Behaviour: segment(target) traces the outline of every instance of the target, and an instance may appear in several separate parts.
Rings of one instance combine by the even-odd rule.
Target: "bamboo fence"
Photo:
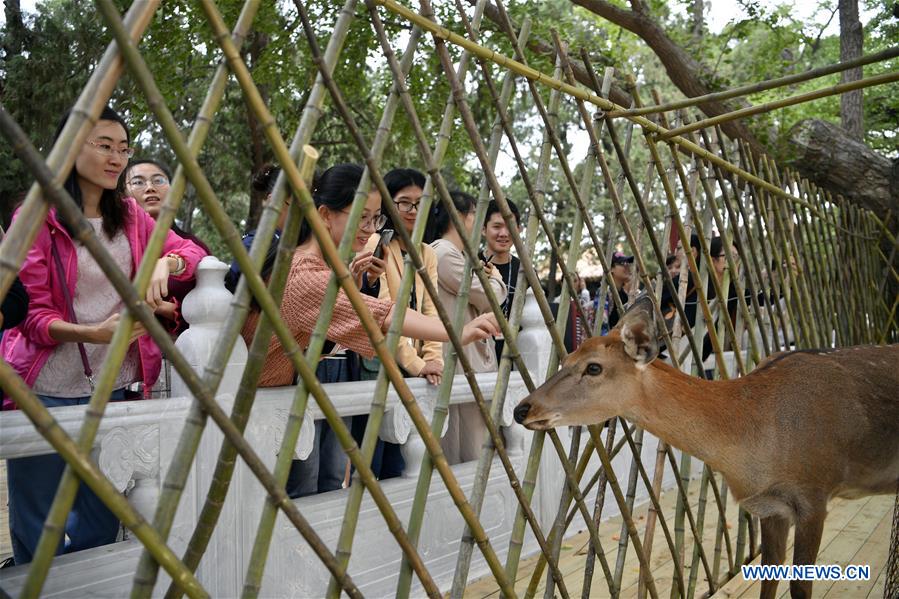
[[[697,375],[730,378],[744,375],[768,355],[783,350],[897,341],[896,241],[885,222],[722,135],[720,122],[861,87],[896,81],[894,72],[707,119],[693,110],[698,103],[741,96],[892,58],[896,49],[802,74],[667,104],[653,89],[653,105],[644,106],[638,86],[625,74],[632,105],[619,106],[606,99],[615,72],[598,77],[585,49],[578,53],[593,85],[577,84],[565,42],[554,32],[555,71],[548,75],[528,66],[529,21],[516,32],[501,1],[494,4],[514,59],[479,43],[486,0],[479,0],[471,13],[457,0],[458,32],[436,23],[428,0],[416,12],[391,0],[346,0],[324,49],[320,48],[302,1],[296,1],[310,56],[318,72],[289,148],[238,51],[260,3],[248,0],[230,31],[213,0],[200,2],[225,58],[216,68],[194,128],[185,140],[136,45],[159,2],[134,3],[124,20],[111,0],[96,0],[98,11],[114,36],[46,161],[1,105],[0,128],[36,180],[0,249],[0,295],[6,294],[51,205],[76,225],[76,236],[102,266],[127,305],[77,439],[69,437],[6,362],[0,364],[2,386],[68,463],[21,595],[39,597],[80,482],[91,487],[145,546],[134,577],[133,598],[151,596],[161,566],[172,576],[167,598],[208,596],[193,574],[204,557],[240,456],[268,492],[244,581],[244,597],[259,597],[277,513],[282,511],[330,572],[329,597],[362,595],[348,571],[362,499],[368,491],[403,553],[395,594],[409,597],[414,575],[430,597],[442,595],[417,549],[435,469],[465,522],[450,597],[463,596],[476,545],[505,597],[513,597],[526,529],[535,537],[541,553],[524,595],[532,598],[544,581],[544,597],[574,595],[559,566],[563,538],[575,523],[590,531],[581,596],[591,596],[596,561],[610,596],[620,594],[627,552],[633,550],[640,567],[640,596],[692,597],[712,593],[758,553],[757,523],[743,513],[734,539],[727,525],[728,487],[704,466],[695,507],[686,495],[693,462],[660,441],[651,473],[641,460],[644,433],[621,418],[601,427],[575,428],[567,448],[555,431],[533,433],[528,456],[518,468],[508,455],[499,422],[510,372],[515,367],[530,391],[568,355],[564,342],[579,256],[591,249],[607,272],[616,249],[634,255],[638,283],[649,293],[657,317],[662,317],[662,294],[675,298],[674,328],[663,335],[673,364]],[[135,281],[117,269],[60,183],[126,66],[138,82],[180,163]],[[135,321],[144,325],[190,389],[194,400],[151,524],[136,513],[88,458]],[[432,204],[442,201],[458,230],[464,230],[441,169],[458,118],[482,170],[473,235],[463,241],[468,263],[454,314],[441,304],[430,278],[422,277],[453,344],[431,418],[423,414],[393,359],[415,272],[424,272],[419,248]],[[211,363],[202,374],[193,370],[140,299],[189,181],[244,272]],[[385,338],[376,324],[347,270],[353,236],[372,185],[381,193],[388,215],[399,218],[380,173],[399,109],[413,130],[427,180],[413,233],[397,230],[408,251],[395,317]],[[197,160],[232,74],[283,170],[247,253]],[[283,490],[311,393],[355,467],[337,547],[329,549]],[[382,363],[363,443],[358,447],[314,373],[338,292],[349,296]],[[308,145],[329,99],[349,131],[365,169],[341,244],[335,247],[315,209],[308,189],[319,153]],[[426,448],[409,521],[401,522],[369,466],[392,384]],[[372,27],[393,82],[373,141],[365,140],[333,75],[350,27]],[[300,376],[274,472],[268,470],[244,437],[267,344],[276,334]],[[293,250],[288,243],[305,219],[334,271],[309,347],[299,347],[278,312]],[[467,498],[439,446],[457,364],[464,373],[489,434]],[[485,289],[506,340],[492,397],[483,395],[459,340],[467,295],[475,277]],[[208,496],[183,557],[165,545],[208,418],[225,434]],[[496,199],[522,264],[517,293],[507,322],[476,253],[489,199]],[[429,33],[451,91],[437,136],[423,129],[406,79]],[[479,520],[488,479],[494,463],[500,465],[519,505],[504,565]],[[229,352],[254,301],[263,312],[230,416],[214,402]],[[547,372],[529,373],[516,343],[527,289],[532,290],[553,345]],[[567,479],[552,527],[542,530],[531,504],[547,435]],[[514,131],[509,99],[522,82],[544,132],[536,168],[529,168]],[[520,235],[495,169],[502,146],[509,148],[526,191],[527,231]],[[573,106],[591,142],[577,178],[561,141],[558,112],[563,102]],[[567,244],[559,242],[547,201],[548,182],[553,171],[560,173],[575,211]],[[538,251],[548,251],[562,275],[563,287],[555,317],[533,262]],[[491,97],[494,123],[485,145],[469,104],[471,87],[484,85]],[[597,531],[609,491],[624,519],[617,548],[604,547]],[[287,195],[292,197],[272,276],[267,285],[258,274]],[[655,578],[651,565],[657,524],[674,567],[670,582]],[[673,471],[678,499],[673,521],[664,516],[658,499],[664,470]],[[382,18],[407,21],[412,29],[399,59]],[[721,280],[710,270],[712,233],[720,235],[727,268]],[[641,527],[632,517],[638,484],[649,490],[650,513]],[[617,480],[610,461],[624,451],[634,459],[626,482]],[[687,274],[697,282],[694,323],[686,316]],[[641,142],[649,158],[641,181],[631,150]],[[598,296],[624,311],[619,295],[603,279]],[[664,267],[666,257],[679,249],[684,257],[675,278]],[[597,215],[593,207],[599,195],[609,198],[613,213]],[[582,310],[574,309],[587,335],[600,333],[601,314],[592,331]],[[703,366],[704,340],[712,347],[714,366]],[[711,526],[716,530],[711,552],[700,540]],[[590,459],[598,460],[600,469],[585,482]],[[687,243],[693,233],[700,239],[697,258]],[[736,311],[726,301],[731,283],[736,291]],[[492,77],[496,66],[504,75],[499,87]],[[455,63],[446,45],[462,49]]]

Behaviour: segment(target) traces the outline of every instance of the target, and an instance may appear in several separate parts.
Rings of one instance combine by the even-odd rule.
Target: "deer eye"
[[[592,376],[597,376],[601,374],[602,370],[602,366],[597,363],[589,363],[585,370],[585,374]]]

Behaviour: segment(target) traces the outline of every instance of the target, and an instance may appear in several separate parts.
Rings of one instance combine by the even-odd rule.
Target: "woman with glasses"
[[[132,197],[154,220],[158,219],[162,204],[168,194],[171,178],[171,172],[167,165],[155,159],[139,159],[131,161],[120,177],[118,187],[121,197]],[[182,281],[170,276],[168,284],[169,295],[157,313],[175,337],[187,328],[187,324],[180,319],[180,308],[185,296],[195,287],[195,279]],[[211,253],[205,243],[194,235],[183,230],[173,221],[170,230],[183,239],[191,241],[201,248],[207,254]]]
[[[324,259],[322,249],[308,224],[304,220],[291,266],[279,311],[301,348],[306,348],[322,307],[325,291],[333,272]],[[314,184],[312,193],[317,212],[334,244],[338,245],[343,237],[355,193],[363,174],[363,168],[355,164],[339,164],[325,171]],[[346,458],[335,436],[324,423],[317,427],[315,448],[318,452],[317,460],[312,456],[288,483],[288,493],[295,495],[329,491],[341,488],[345,478]],[[373,190],[366,198],[363,214],[353,239],[352,250],[358,253],[349,266],[358,287],[383,274],[384,262],[364,249],[369,239],[383,223],[380,194]],[[341,289],[335,302],[327,337],[334,344],[326,354],[339,355],[341,347],[369,358],[374,355],[368,335],[345,293]],[[274,335],[269,344],[259,383],[262,387],[290,385],[295,382],[294,367]],[[417,339],[448,341],[447,333],[439,319],[425,316],[418,311],[408,310],[404,319],[402,335]],[[363,295],[363,300],[383,333],[389,328],[394,312],[394,301]],[[491,315],[471,322],[462,332],[463,343],[488,338],[496,332],[496,321]],[[321,381],[351,380],[347,361],[325,359],[320,363],[317,373]],[[259,320],[259,312],[252,312],[241,332],[249,344]]]
[[[74,237],[75,223],[65,221],[52,207],[19,272],[30,298],[29,312],[20,326],[5,333],[1,347],[4,359],[14,368],[46,407],[81,405],[88,403],[93,390],[91,374],[101,370],[125,305],[96,260]],[[81,209],[95,235],[119,269],[132,278],[138,270],[155,223],[132,198],[120,198],[116,192],[117,181],[133,152],[126,124],[116,112],[106,106],[78,153],[63,187]],[[66,463],[57,454],[8,460],[10,529],[16,564],[30,562]],[[75,551],[114,542],[119,526],[115,517],[86,486],[81,485],[57,552]],[[147,303],[156,310],[168,293],[168,278],[190,279],[204,253],[198,246],[169,232],[163,245],[162,257],[157,260],[146,295]],[[123,400],[126,386],[142,381],[145,394],[149,392],[160,373],[162,354],[141,324],[133,325],[131,343],[117,376],[110,400]],[[58,137],[69,115],[65,115],[56,132]],[[3,408],[11,409],[15,405],[7,398]]]
[[[391,170],[384,177],[385,185],[399,214],[400,222],[395,223],[388,219],[382,230],[382,234],[388,236],[400,226],[411,236],[419,213],[419,207],[425,183],[425,176],[417,170],[404,168]],[[395,357],[406,376],[425,378],[431,385],[438,385],[441,380],[443,365],[442,344],[436,341],[422,341],[403,337],[399,341]],[[387,271],[381,276],[380,297],[396,301],[399,294],[405,267],[406,247],[399,235],[394,235],[382,249]],[[382,479],[401,476],[405,465],[399,445],[379,440],[371,464],[375,475]],[[415,271],[409,301],[409,307],[426,315],[436,317],[437,311],[433,301],[427,293],[421,274]],[[422,243],[417,247],[428,277],[436,289],[438,283],[436,254],[429,245]],[[377,378],[380,360],[363,360],[361,375],[363,380],[372,380]],[[366,415],[353,418],[353,434],[360,446],[368,419]],[[381,244],[381,235],[372,235],[365,249],[374,250]]]

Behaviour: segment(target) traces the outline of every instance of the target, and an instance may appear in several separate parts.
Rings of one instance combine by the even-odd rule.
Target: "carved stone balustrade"
[[[92,454],[102,470],[148,520],[152,520],[162,481],[173,461],[193,400],[182,381],[175,375],[170,399],[110,403],[100,426]],[[232,297],[221,284],[227,266],[213,258],[205,258],[198,269],[198,286],[185,298],[183,313],[190,326],[176,344],[199,374],[222,368],[222,381],[215,398],[228,413],[247,359],[246,345],[239,337],[226,362],[211,364],[219,333],[225,326]],[[223,511],[197,576],[213,597],[239,596],[266,493],[256,479],[239,460]],[[43,595],[49,597],[123,596],[128,594],[141,549],[137,540],[128,541],[55,558]],[[322,596],[325,592],[329,576],[295,529],[279,514],[263,583],[263,596]],[[402,555],[367,493],[360,511],[350,568],[355,582],[367,596],[392,596]],[[418,548],[440,588],[448,591],[464,524],[440,477],[433,477]],[[386,399],[386,412],[379,434],[386,441],[402,443],[407,465],[404,477],[380,482],[402,521],[409,516],[424,447],[392,388]],[[223,438],[211,422],[203,433],[169,538],[170,547],[180,556],[187,544],[205,500]],[[259,389],[245,435],[256,452],[272,471],[296,388],[292,387]],[[481,520],[501,561],[505,557],[518,505],[503,468],[495,461],[489,473]],[[550,340],[534,299],[528,295],[517,346],[538,385],[548,372]],[[296,500],[297,505],[325,543],[334,550],[343,521],[347,489]],[[21,412],[0,413],[0,460],[49,453],[50,447]],[[512,410],[527,391],[518,372],[511,373],[500,422],[511,460],[521,477],[532,434],[512,420]],[[564,478],[551,443],[544,446],[533,505],[545,531],[555,515]],[[342,417],[369,413],[377,381],[324,384],[324,389]],[[324,417],[311,398],[293,457],[307,458],[314,442],[314,421]],[[419,377],[406,381],[426,416],[431,417],[438,390]],[[84,418],[84,406],[50,409],[62,429],[75,438]],[[0,570],[0,585],[7,593],[18,595],[28,567]],[[471,495],[477,462],[453,466],[454,474],[466,495]],[[472,394],[464,377],[455,377],[450,403],[473,402]],[[475,376],[484,396],[491,399],[496,382],[495,372]],[[624,451],[613,462],[619,480],[626,479],[632,458]],[[474,551],[470,579],[488,572],[480,552]],[[651,463],[657,446],[644,436],[643,460]],[[530,531],[524,540],[524,556],[537,549]],[[618,514],[617,506],[607,499],[604,518]],[[155,593],[161,596],[169,582],[162,572]],[[569,437],[567,429],[557,430],[566,447]],[[637,499],[645,498],[645,490],[637,488]],[[413,587],[413,596],[422,594],[420,587]],[[587,477],[597,469],[592,462]]]

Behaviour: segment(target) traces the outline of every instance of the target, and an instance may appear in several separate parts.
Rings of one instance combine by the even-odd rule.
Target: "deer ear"
[[[642,311],[625,317],[625,321],[621,328],[621,338],[624,345],[625,353],[633,359],[639,367],[644,367],[653,361],[659,353],[659,347],[656,339],[653,321],[649,315]]]

